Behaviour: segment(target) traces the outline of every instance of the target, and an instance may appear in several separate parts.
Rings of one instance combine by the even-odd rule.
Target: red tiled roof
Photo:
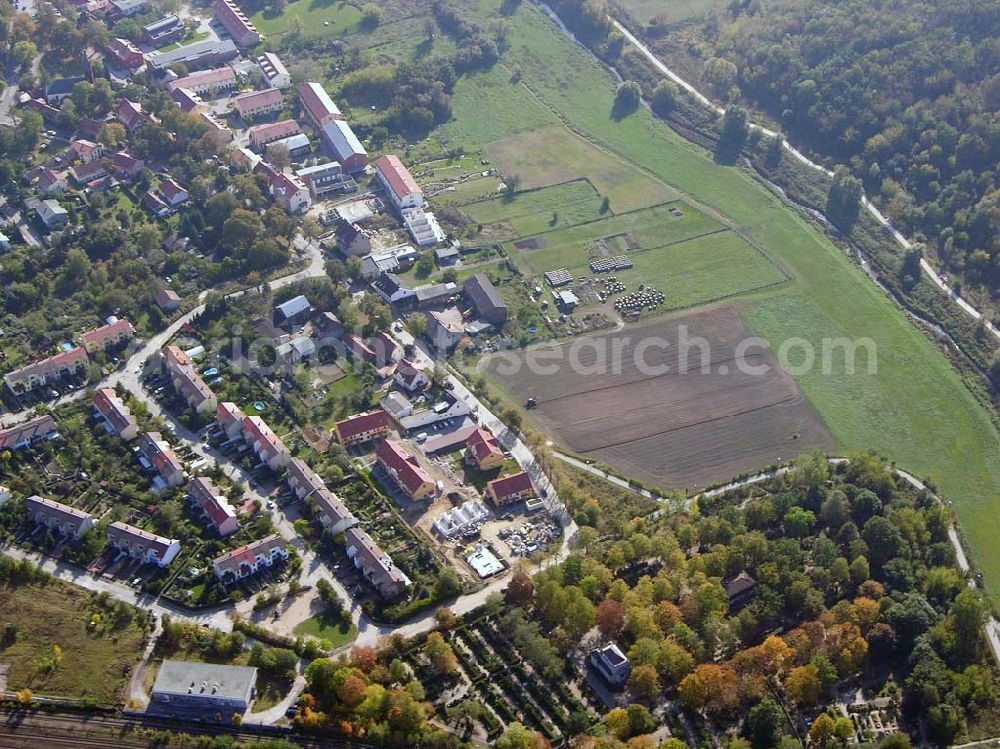
[[[284,539],[276,533],[263,539],[255,541],[233,550],[216,558],[213,563],[216,569],[224,571],[238,569],[242,563],[253,564],[257,555],[269,555],[276,546],[283,548],[285,544]]]
[[[189,493],[191,497],[207,515],[215,527],[219,528],[230,519],[235,517],[235,512],[220,490],[206,476],[193,479],[189,487]]]
[[[389,428],[389,418],[385,411],[377,409],[367,413],[357,414],[336,423],[336,430],[342,439],[349,440],[358,435],[372,432],[381,429]]]
[[[81,339],[85,345],[93,343],[103,344],[108,339],[115,338],[123,333],[130,337],[134,334],[134,328],[130,322],[126,319],[121,319],[114,322],[86,332],[81,335]]]
[[[398,444],[391,440],[384,440],[377,450],[377,457],[383,465],[400,483],[410,496],[424,485],[433,482],[414,457],[405,452]]]
[[[390,154],[381,157],[375,161],[375,167],[387,182],[393,193],[400,199],[413,192],[419,192],[420,188],[408,170],[397,156]]]
[[[486,487],[492,490],[495,497],[502,498],[527,492],[534,492],[529,475],[523,471],[518,473],[491,481]]]
[[[494,436],[481,428],[477,428],[468,438],[466,442],[467,449],[470,450],[478,462],[491,455],[501,455],[503,454],[498,442]]]
[[[266,107],[280,104],[283,100],[283,96],[280,90],[276,88],[267,89],[240,94],[232,99],[234,105],[241,115],[248,111],[254,110],[259,107]]]

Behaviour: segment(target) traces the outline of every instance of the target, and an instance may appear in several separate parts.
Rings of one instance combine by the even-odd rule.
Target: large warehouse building
[[[243,714],[248,710],[253,698],[257,677],[257,669],[253,667],[221,665],[187,661],[165,660],[162,664],[152,689],[152,701],[159,709],[172,708],[185,711],[235,713]]]

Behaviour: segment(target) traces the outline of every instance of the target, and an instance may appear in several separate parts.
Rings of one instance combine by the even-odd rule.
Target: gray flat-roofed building
[[[157,52],[149,54],[146,59],[153,70],[162,70],[174,65],[183,63],[190,71],[200,70],[230,61],[239,56],[239,51],[233,41],[228,40],[205,40],[185,45],[166,52]]]
[[[224,665],[174,660],[165,660],[162,664],[152,689],[152,703],[162,708],[168,706],[182,710],[233,713],[245,713],[253,700],[257,677],[257,669],[253,667]]]

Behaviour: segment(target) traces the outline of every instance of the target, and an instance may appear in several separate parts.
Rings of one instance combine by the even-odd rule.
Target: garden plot
[[[600,219],[608,213],[608,209],[602,209],[602,197],[587,180],[577,180],[548,187],[466,204],[461,208],[473,221],[486,225],[504,220],[522,237]]]
[[[524,365],[513,375],[498,375],[501,359],[487,359],[487,374],[511,390],[520,403],[535,397],[538,407],[531,413],[540,426],[573,452],[600,459],[626,475],[665,488],[694,489],[795,456],[808,449],[834,450],[834,442],[817,414],[770,352],[756,346],[747,350],[742,368],[735,366],[736,346],[754,335],[733,306],[666,320],[655,321],[587,339],[595,345],[577,348],[578,367],[569,366],[570,343],[551,347],[545,353],[564,356],[555,374],[535,374]],[[685,372],[681,366],[682,335],[690,342],[699,336],[709,344],[705,359],[700,348],[691,347]],[[642,365],[667,365],[664,373],[644,372]],[[747,371],[760,366],[768,370],[758,375]],[[643,341],[654,343],[638,356]],[[608,353],[606,366],[599,366],[603,351]],[[618,347],[622,353],[617,359],[609,355]]]

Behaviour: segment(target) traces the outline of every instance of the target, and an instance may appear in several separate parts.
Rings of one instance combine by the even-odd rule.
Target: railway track
[[[261,730],[176,721],[157,718],[132,718],[0,710],[0,749],[60,749],[74,747],[86,749],[131,749],[135,747],[149,748],[150,742],[149,731],[164,731],[191,736],[209,736],[226,735],[243,742],[283,738],[307,749],[369,749],[369,744],[343,739],[317,739],[297,736],[281,730]]]

